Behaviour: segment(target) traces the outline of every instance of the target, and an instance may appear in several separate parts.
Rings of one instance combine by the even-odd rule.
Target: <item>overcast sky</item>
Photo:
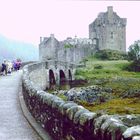
[[[19,40],[26,42],[32,43],[38,46],[40,36],[50,36],[51,33],[54,33],[56,38],[59,40],[63,40],[67,37],[74,37],[75,35],[78,37],[88,37],[88,25],[95,20],[99,12],[107,12],[107,6],[113,6],[114,11],[122,18],[127,18],[127,47],[131,44],[136,40],[140,39],[140,1],[100,1],[102,0],[96,1],[83,1],[85,0],[77,1],[69,1],[35,0],[0,0],[0,34],[12,39]]]

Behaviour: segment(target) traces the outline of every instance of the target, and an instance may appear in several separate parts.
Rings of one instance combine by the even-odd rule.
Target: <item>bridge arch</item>
[[[59,73],[60,79],[59,77],[60,81],[60,86],[63,85],[65,85],[67,81],[66,78],[66,76],[63,70],[60,70]]]
[[[51,68],[49,71],[49,89],[54,89],[56,84],[55,76],[53,70]]]

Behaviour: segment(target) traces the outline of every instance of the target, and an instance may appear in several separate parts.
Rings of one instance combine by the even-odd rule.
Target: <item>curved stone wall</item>
[[[56,140],[139,140],[140,138],[140,116],[132,115],[127,115],[123,116],[115,115],[99,114],[92,112],[91,112],[83,107],[76,104],[76,103],[68,101],[64,101],[60,98],[56,96],[43,91],[43,88],[39,87],[35,82],[31,80],[33,75],[29,74],[33,71],[37,71],[39,67],[43,67],[44,63],[38,63],[36,64],[31,64],[24,67],[23,72],[23,93],[26,104],[29,110],[36,120],[36,121],[40,123],[43,128],[52,135],[52,137]],[[36,81],[37,83],[37,78]]]

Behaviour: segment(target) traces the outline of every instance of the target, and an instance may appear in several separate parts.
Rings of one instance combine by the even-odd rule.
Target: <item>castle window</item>
[[[95,37],[93,40],[93,44],[96,45],[97,45],[97,39]]]
[[[113,39],[113,32],[111,32],[111,39]]]

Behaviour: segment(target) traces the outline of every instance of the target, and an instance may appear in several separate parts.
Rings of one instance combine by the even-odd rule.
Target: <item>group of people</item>
[[[1,75],[4,75],[11,74],[12,71],[16,71],[20,69],[21,65],[21,61],[19,60],[14,61],[12,62],[9,60],[4,60],[2,64],[1,73]]]

